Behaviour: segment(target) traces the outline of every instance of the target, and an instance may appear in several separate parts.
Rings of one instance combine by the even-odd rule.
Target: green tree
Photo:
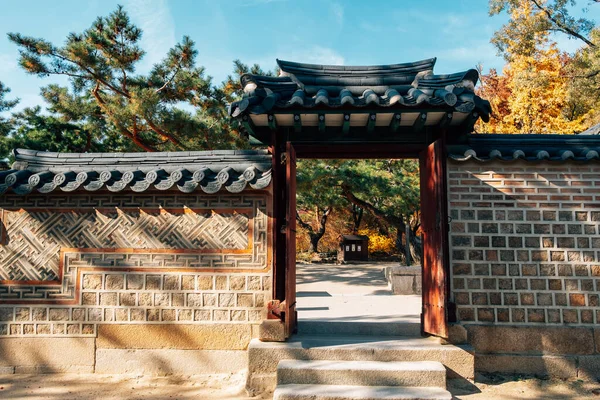
[[[84,33],[71,33],[63,46],[56,46],[43,39],[24,36],[19,33],[8,33],[9,39],[19,47],[20,55],[19,63],[28,73],[41,77],[60,75],[68,77],[72,90],[52,84],[44,89],[44,97],[49,102],[51,110],[59,114],[66,122],[78,125],[98,124],[98,119],[103,119],[109,128],[105,131],[88,131],[96,136],[90,142],[106,140],[119,142],[119,135],[135,145],[137,149],[146,151],[224,148],[234,147],[240,143],[239,137],[230,129],[223,129],[225,110],[225,104],[215,94],[210,77],[204,76],[204,68],[196,66],[197,52],[191,39],[187,36],[168,52],[163,61],[155,65],[147,75],[136,74],[136,67],[145,54],[138,44],[143,32],[132,23],[123,8],[119,7],[107,17],[99,17]],[[188,110],[197,108],[197,114]]]
[[[420,244],[416,234],[419,228],[419,213],[420,203],[418,162],[410,160],[300,160],[298,167],[298,205],[299,225],[308,231],[311,242],[311,251],[316,251],[318,243],[325,233],[328,219],[336,209],[347,208],[349,214],[354,215],[348,226],[348,230],[354,231],[359,229],[360,219],[358,215],[364,211],[378,221],[379,229],[389,235],[395,234],[397,251],[406,254],[405,239],[407,224],[410,228],[409,246],[414,259],[420,254]],[[303,218],[304,214],[315,219],[312,223],[307,223]]]
[[[492,42],[508,62],[513,55],[529,55],[542,45],[540,41],[550,33],[559,32],[567,35],[572,38],[580,40],[588,46],[593,47],[598,47],[599,42],[590,36],[595,27],[594,21],[587,18],[574,18],[569,11],[569,6],[575,6],[579,3],[575,0],[489,0],[489,9],[490,15],[496,15],[506,11],[510,16],[509,21],[493,35]],[[528,8],[531,12],[522,12],[523,8]],[[595,3],[600,3],[600,0],[594,0]]]
[[[366,211],[378,220],[381,226],[390,233],[394,232],[396,236],[396,247],[398,252],[406,255],[409,249],[413,259],[419,258],[420,250],[420,242],[416,235],[420,225],[420,193],[419,168],[417,160],[392,160],[352,160],[344,162],[338,170],[340,180],[339,184],[343,195],[349,203]],[[411,234],[406,238],[407,227]]]
[[[338,168],[340,161],[310,160],[299,160],[297,171],[297,221],[300,227],[308,232],[309,240],[309,253],[318,253],[318,244],[325,234],[328,220],[334,210],[343,206],[343,200],[338,183],[338,177],[335,172]]]
[[[80,124],[68,122],[56,116],[43,113],[40,106],[28,108],[12,114],[11,120],[13,128],[11,134],[11,148],[24,148],[47,151],[62,152],[86,152],[91,151],[95,152],[125,150],[129,149],[129,143],[118,136],[112,135],[103,139],[99,133],[102,127],[89,124]]]
[[[0,82],[0,157],[7,155],[12,148],[12,141],[10,135],[13,128],[13,121],[3,116],[2,113],[7,113],[18,104],[19,100],[17,99],[10,100],[6,99],[6,95],[10,93],[10,89]]]

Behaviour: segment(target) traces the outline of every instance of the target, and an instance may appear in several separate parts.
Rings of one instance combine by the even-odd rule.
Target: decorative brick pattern
[[[483,164],[450,162],[448,167],[451,279],[452,297],[457,307],[457,318],[463,323],[538,324],[569,324],[584,325],[600,323],[600,166],[563,163],[559,165],[497,162]]]
[[[98,194],[97,198],[73,194],[67,197],[58,195],[22,197],[7,195],[0,198],[0,207],[4,207],[2,221],[4,245],[0,247],[0,273],[5,280],[0,284],[0,336],[48,335],[53,336],[95,336],[98,324],[122,323],[141,324],[198,324],[215,322],[240,323],[258,323],[266,317],[265,303],[270,299],[272,282],[268,252],[267,194],[227,195],[111,195]],[[16,209],[16,199],[20,199],[25,207]],[[160,202],[170,205],[169,210],[160,206]]]
[[[130,207],[138,201],[142,205],[148,196],[135,197],[114,195],[109,199],[113,207],[80,207],[75,210],[63,207],[50,209],[35,207],[17,210],[7,207],[3,210],[4,245],[0,246],[0,280],[6,285],[0,286],[0,301],[33,300],[75,301],[78,270],[83,267],[179,269],[201,269],[205,268],[264,269],[267,264],[267,226],[266,199],[262,196],[180,196],[182,203],[169,209],[158,207]],[[9,204],[15,196],[5,196],[2,200]]]

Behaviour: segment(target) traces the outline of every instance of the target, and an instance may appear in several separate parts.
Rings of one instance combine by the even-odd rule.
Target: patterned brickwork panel
[[[189,209],[166,211],[157,209],[153,212],[136,209],[123,208],[110,210],[81,209],[70,211],[62,209],[47,211],[5,211],[2,218],[7,234],[4,246],[0,247],[0,279],[10,281],[37,281],[56,280],[59,274],[58,268],[59,250],[68,248],[87,249],[170,249],[213,250],[246,249],[250,241],[248,235],[251,210],[247,210],[242,213],[220,213]]]
[[[98,193],[94,195],[32,195],[24,197],[6,195],[1,197],[3,241],[0,253],[0,336],[96,336],[98,324],[204,324],[208,323],[257,324],[266,317],[265,304],[271,297],[272,276],[268,252],[267,194],[221,195],[172,194],[115,195]]]
[[[266,199],[264,195],[222,196],[181,195],[165,198],[161,196],[109,196],[99,195],[95,207],[90,207],[95,199],[85,195],[69,197],[67,203],[61,203],[62,196],[30,196],[24,199],[24,204],[14,201],[16,196],[4,196],[2,216],[3,242],[0,251],[0,301],[32,300],[76,301],[79,268],[88,268],[198,269],[264,269],[267,265],[267,226]]]
[[[453,299],[457,306],[458,319],[463,323],[508,324],[536,325],[545,324],[594,325],[600,323],[600,166],[593,164],[562,163],[558,165],[520,162],[510,164],[498,162],[483,164],[465,163],[451,163],[448,170],[449,188],[451,278]]]

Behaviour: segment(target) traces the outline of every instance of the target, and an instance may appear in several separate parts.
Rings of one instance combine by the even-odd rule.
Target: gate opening
[[[302,159],[296,163],[297,214],[296,219],[296,306],[299,334],[321,334],[418,335],[420,331],[422,299],[421,294],[421,268],[422,249],[420,224],[419,163],[414,159],[366,159],[344,160]]]

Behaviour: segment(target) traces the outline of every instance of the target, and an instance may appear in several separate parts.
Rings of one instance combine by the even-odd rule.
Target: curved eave
[[[14,151],[16,160],[11,170],[0,171],[0,193],[12,192],[18,194],[62,192],[107,190],[113,192],[131,191],[142,192],[149,190],[167,190],[176,189],[188,194],[197,190],[207,193],[215,193],[221,191],[237,193],[250,189],[258,190],[267,188],[271,181],[271,156],[265,151],[225,151],[150,153],[55,153],[18,149]]]
[[[288,63],[309,70],[314,74],[307,76],[291,75],[275,78],[245,74],[241,79],[245,94],[241,100],[231,104],[229,110],[231,116],[270,114],[282,111],[300,114],[309,111],[326,113],[330,110],[358,110],[366,108],[377,110],[396,109],[400,111],[418,108],[435,108],[441,111],[450,111],[462,113],[476,112],[486,123],[491,113],[491,107],[488,101],[482,99],[473,92],[480,74],[473,69],[453,74],[441,75],[426,73],[419,75],[405,75],[390,73],[370,76],[350,69],[359,67],[348,67],[352,73],[345,70],[340,66],[336,67],[338,71],[346,71],[346,75],[324,73],[322,68],[331,66],[317,66],[308,64]],[[295,71],[290,66],[288,71]]]

